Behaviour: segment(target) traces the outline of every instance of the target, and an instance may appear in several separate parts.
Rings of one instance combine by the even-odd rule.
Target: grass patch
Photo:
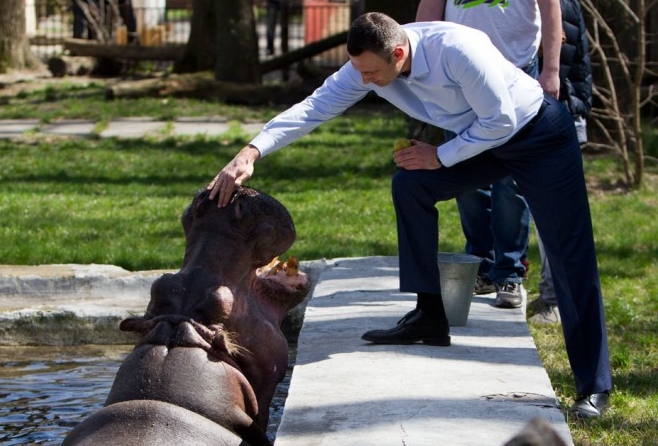
[[[174,99],[164,98],[117,99],[109,101],[105,99],[106,83],[99,81],[69,81],[65,78],[54,84],[50,83],[23,89],[12,95],[3,94],[0,98],[0,119],[15,119],[36,118],[45,123],[58,119],[87,119],[97,122],[108,122],[113,119],[124,117],[132,117],[149,116],[159,120],[171,120],[179,116],[221,116],[241,121],[266,121],[278,111],[270,107],[229,106],[212,102],[181,98]]]
[[[0,257],[5,264],[91,263],[112,264],[131,270],[179,268],[185,246],[179,217],[196,190],[203,187],[248,140],[238,130],[220,138],[75,139],[34,136],[17,141],[0,140]],[[289,209],[295,221],[299,237],[289,252],[302,260],[397,254],[394,212],[390,196],[390,179],[394,169],[391,154],[393,140],[406,134],[405,117],[382,104],[366,104],[321,127],[284,150],[267,157],[256,165],[255,175],[249,184],[276,197]],[[590,196],[605,303],[615,386],[610,411],[603,419],[585,423],[567,419],[577,445],[657,445],[658,393],[658,235],[656,166],[648,162],[646,184],[641,190],[626,192],[618,188],[619,166],[611,156],[586,157],[586,175],[593,189]],[[0,119],[37,118],[44,122],[64,118],[83,118],[106,122],[117,117],[149,115],[161,120],[180,116],[223,115],[234,121],[267,120],[278,110],[240,107],[180,99],[105,102],[102,85],[91,82],[34,91],[4,98]],[[531,331],[562,406],[569,407],[576,396],[559,326],[531,326]],[[464,241],[454,202],[440,203],[441,250],[462,252]],[[536,293],[540,261],[533,233],[530,256],[531,270],[526,286],[532,299]],[[658,153],[653,132],[647,140],[647,153]]]

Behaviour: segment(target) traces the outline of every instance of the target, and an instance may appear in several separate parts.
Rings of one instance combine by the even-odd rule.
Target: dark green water
[[[101,408],[109,391],[120,363],[130,350],[131,346],[106,347],[78,347],[0,347],[0,445],[59,445],[68,431],[93,412]]]

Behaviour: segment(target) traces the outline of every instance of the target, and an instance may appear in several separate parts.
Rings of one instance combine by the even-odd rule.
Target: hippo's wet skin
[[[183,214],[182,221],[186,238],[186,250],[181,270],[175,274],[165,274],[153,283],[150,301],[145,316],[123,320],[121,330],[137,332],[142,336],[134,349],[121,365],[104,407],[77,426],[65,439],[64,444],[165,445],[270,445],[266,435],[269,407],[276,386],[283,378],[287,367],[288,347],[280,326],[285,313],[303,300],[309,289],[309,279],[290,262],[269,270],[271,260],[288,249],[294,241],[295,231],[292,219],[284,207],[270,196],[241,186],[227,208],[218,209],[215,202],[208,201],[208,191],[200,191]]]

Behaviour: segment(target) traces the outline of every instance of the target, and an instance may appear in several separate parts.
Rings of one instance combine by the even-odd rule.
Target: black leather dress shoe
[[[378,344],[412,344],[420,341],[428,345],[443,346],[450,346],[449,324],[447,319],[439,320],[429,317],[422,310],[416,309],[410,312],[402,318],[394,328],[386,330],[375,330],[369,331],[362,335],[362,339],[368,341]]]
[[[608,407],[609,395],[606,391],[602,393],[597,393],[579,396],[571,409],[573,415],[579,418],[596,418],[601,416]]]

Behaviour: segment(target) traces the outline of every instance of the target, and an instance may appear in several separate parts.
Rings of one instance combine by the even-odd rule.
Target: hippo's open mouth
[[[288,292],[294,293],[300,290],[307,290],[309,278],[306,274],[299,270],[299,262],[296,258],[291,256],[287,261],[283,262],[276,257],[267,265],[257,269],[256,273],[259,279],[266,281],[275,281],[281,286],[287,289]]]

